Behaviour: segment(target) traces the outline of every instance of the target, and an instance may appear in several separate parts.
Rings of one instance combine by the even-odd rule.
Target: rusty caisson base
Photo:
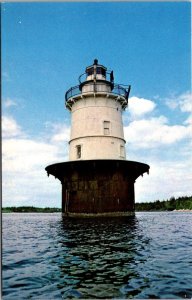
[[[90,217],[123,216],[134,215],[135,205],[134,184],[136,179],[145,172],[149,173],[149,165],[133,161],[113,160],[84,160],[82,161],[72,161],[54,164],[46,167],[46,171],[60,180],[62,185],[62,215],[68,217]]]

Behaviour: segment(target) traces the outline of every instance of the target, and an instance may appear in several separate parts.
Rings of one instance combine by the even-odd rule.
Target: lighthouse
[[[71,112],[71,135],[69,145],[69,159],[72,160],[87,159],[125,159],[125,144],[122,119],[122,111],[127,107],[130,85],[126,88],[122,86],[114,84],[113,72],[107,72],[107,69],[102,65],[98,64],[98,62],[95,58],[93,65],[86,68],[85,73],[80,76],[79,81],[79,86],[70,89],[66,94],[66,106]]]
[[[111,216],[125,216],[134,214],[135,204],[135,198],[134,185],[135,181],[139,176],[149,172],[149,166],[143,163],[126,160],[125,142],[123,127],[122,114],[128,105],[128,100],[130,92],[131,86],[114,83],[114,76],[113,71],[109,71],[95,59],[92,65],[86,67],[85,72],[79,76],[79,84],[70,88],[65,95],[65,105],[71,114],[71,131],[69,143],[69,161],[57,163],[46,167],[47,175],[51,174],[61,181],[62,189],[62,214],[66,217],[88,217]]]

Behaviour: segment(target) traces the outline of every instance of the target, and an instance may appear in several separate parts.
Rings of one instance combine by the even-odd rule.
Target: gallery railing
[[[82,91],[82,89],[80,89],[80,85],[79,85],[72,87],[66,92],[65,96],[65,100],[67,103],[69,99],[78,95],[81,95],[92,92],[96,93],[101,92],[106,92],[110,94],[115,94],[115,95],[123,97],[128,103],[128,99],[131,87],[130,85],[125,86],[125,85],[116,84],[115,83],[113,88],[111,91],[107,91],[106,88],[106,84],[102,84],[98,82],[94,83],[89,83],[87,91]]]

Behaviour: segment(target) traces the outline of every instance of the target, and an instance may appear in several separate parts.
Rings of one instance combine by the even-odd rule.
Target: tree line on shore
[[[7,212],[5,213],[14,212],[30,212],[39,213],[43,212],[44,214],[44,212],[49,213],[57,212],[61,212],[61,208],[52,207],[54,208],[52,208],[48,207],[42,208],[31,206],[22,206],[18,207],[6,207],[2,208],[2,212]]]
[[[183,197],[174,198],[176,197],[171,197],[170,199],[162,201],[157,200],[153,202],[137,203],[135,205],[135,210],[138,211],[164,211],[183,210],[192,210],[192,196],[181,196]]]
[[[163,211],[184,210],[192,210],[192,196],[181,196],[183,197],[174,198],[176,197],[171,197],[170,199],[162,201],[157,200],[153,202],[151,202],[135,203],[135,210],[138,211]],[[62,210],[61,208],[57,208],[53,207],[53,208],[48,207],[42,208],[31,206],[22,206],[18,207],[6,207],[2,208],[2,212],[6,213],[15,212],[30,212],[39,213],[43,212],[44,213],[48,213],[61,212]]]

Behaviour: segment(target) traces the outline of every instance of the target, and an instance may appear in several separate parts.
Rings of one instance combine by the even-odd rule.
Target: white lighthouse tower
[[[62,185],[62,214],[66,217],[90,217],[113,216],[127,216],[134,213],[135,207],[135,201],[134,184],[136,179],[141,175],[149,171],[149,166],[146,164],[126,160],[125,147],[125,142],[123,130],[122,115],[123,110],[127,107],[130,90],[130,85],[125,86],[114,83],[113,71],[108,72],[106,67],[98,63],[98,59],[95,59],[93,65],[87,67],[84,74],[79,77],[79,84],[69,89],[65,95],[65,104],[71,113],[71,132],[69,144],[69,161],[53,164],[46,167],[47,174],[50,174],[59,179]]]
[[[125,144],[122,119],[122,112],[126,107],[130,90],[130,86],[125,87],[118,85],[114,85],[113,72],[107,72],[107,68],[102,65],[98,64],[97,58],[92,65],[86,68],[85,73],[79,77],[80,85],[72,88],[66,93],[66,106],[71,112],[71,134],[69,144],[69,159],[72,160],[107,159],[126,159]]]

